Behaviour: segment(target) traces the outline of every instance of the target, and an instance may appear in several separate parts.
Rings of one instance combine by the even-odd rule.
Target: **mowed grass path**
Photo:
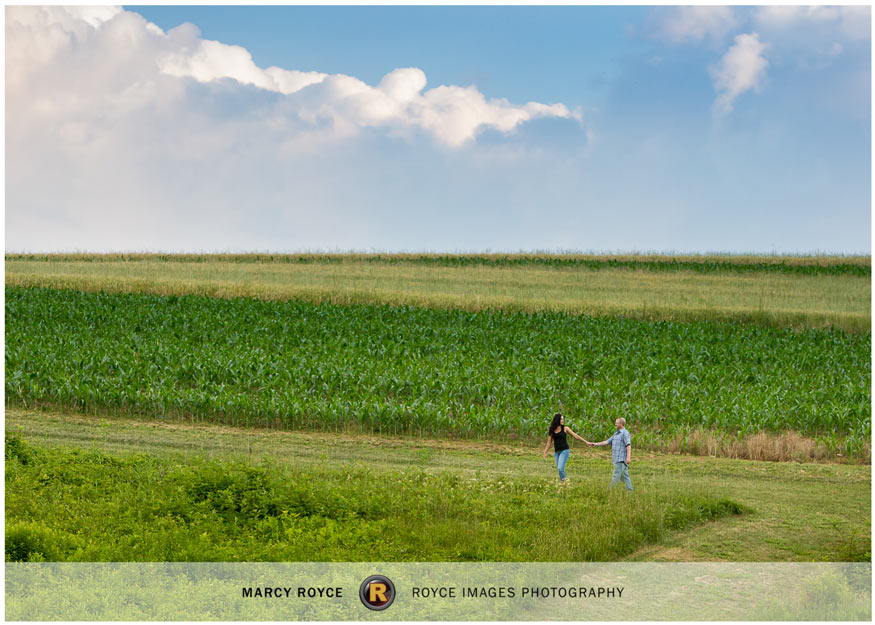
[[[609,451],[575,447],[567,469],[573,484],[566,489],[556,489],[553,459],[541,460],[541,446],[394,438],[357,435],[243,430],[219,426],[90,417],[7,409],[5,428],[40,448],[68,448],[103,452],[122,457],[137,454],[160,459],[170,467],[185,467],[204,460],[260,466],[266,461],[277,470],[318,477],[340,498],[354,497],[363,484],[352,477],[363,471],[372,482],[396,486],[411,496],[423,489],[421,506],[446,495],[430,489],[448,486],[462,490],[476,515],[462,522],[450,519],[436,520],[432,560],[477,559],[476,545],[488,546],[486,537],[500,536],[505,544],[534,549],[525,560],[586,559],[586,541],[606,521],[609,533],[625,536],[631,543],[609,546],[627,560],[828,561],[870,560],[871,534],[871,467],[858,465],[757,462],[633,452],[632,477],[637,493],[605,492],[610,475]],[[663,528],[649,538],[628,530],[647,505],[665,505],[687,493],[693,498],[704,492],[739,503],[746,511],[680,529]],[[316,559],[338,559],[315,548],[321,544],[340,551],[343,539],[326,533],[310,534]],[[429,554],[414,553],[402,558],[387,544],[383,553],[372,553],[372,559],[428,559]],[[7,474],[7,524],[21,520],[11,508]],[[524,525],[514,526],[527,510],[539,512]],[[337,475],[347,475],[349,493],[338,485]],[[603,519],[606,507],[617,511],[617,518]],[[42,502],[31,501],[34,511],[43,510]],[[60,493],[60,484],[45,493]],[[60,514],[56,505],[45,514]],[[75,516],[68,501],[63,509]],[[112,492],[130,487],[119,483]]]
[[[346,304],[407,304],[434,308],[487,309],[534,311],[557,311],[594,315],[617,315],[646,320],[687,320],[702,319],[735,320],[782,327],[835,327],[854,332],[871,331],[871,277],[855,275],[811,275],[763,271],[744,273],[734,272],[656,271],[621,268],[592,269],[580,266],[546,266],[535,263],[506,266],[483,265],[441,266],[401,259],[396,262],[370,262],[365,258],[352,256],[301,263],[260,261],[242,262],[231,260],[152,260],[147,257],[132,261],[96,258],[87,260],[65,257],[31,260],[6,257],[6,285],[163,294],[199,294],[224,297],[248,296]]]

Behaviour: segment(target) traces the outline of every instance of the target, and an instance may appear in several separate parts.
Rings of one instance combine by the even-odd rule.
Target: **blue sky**
[[[153,6],[93,9],[20,7],[6,9],[7,85],[6,247],[8,251],[528,251],[537,250],[706,252],[869,253],[871,249],[870,18],[868,7],[305,7]]]

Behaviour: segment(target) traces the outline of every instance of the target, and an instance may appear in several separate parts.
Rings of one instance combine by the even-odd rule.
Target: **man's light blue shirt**
[[[616,430],[616,431],[609,440],[610,440],[612,448],[612,463],[625,462],[627,457],[626,446],[631,444],[631,436],[626,428]]]

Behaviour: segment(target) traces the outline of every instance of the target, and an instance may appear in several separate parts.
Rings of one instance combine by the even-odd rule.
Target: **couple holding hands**
[[[549,430],[547,443],[542,454],[545,459],[551,440],[554,444],[554,454],[561,484],[567,484],[565,468],[570,452],[567,438],[568,434],[591,446],[605,446],[609,444],[612,446],[612,459],[614,470],[610,487],[614,486],[621,480],[629,491],[633,490],[628,470],[628,466],[631,459],[631,437],[625,426],[625,418],[618,418],[615,422],[616,431],[613,435],[604,441],[596,443],[588,441],[575,433],[568,427],[564,425],[564,416],[560,413],[555,413]]]

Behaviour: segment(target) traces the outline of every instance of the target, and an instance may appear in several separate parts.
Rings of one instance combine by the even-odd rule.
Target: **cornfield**
[[[240,426],[367,431],[392,434],[531,439],[545,436],[551,413],[561,410],[577,433],[598,439],[610,433],[615,417],[626,417],[639,445],[703,427],[736,436],[792,430],[821,440],[849,455],[860,451],[871,436],[871,334],[852,334],[837,330],[794,330],[715,322],[646,322],[617,318],[596,318],[553,312],[540,313],[439,310],[401,306],[315,304],[297,301],[92,293],[68,290],[6,287],[6,403],[54,406],[85,412],[177,417]]]

